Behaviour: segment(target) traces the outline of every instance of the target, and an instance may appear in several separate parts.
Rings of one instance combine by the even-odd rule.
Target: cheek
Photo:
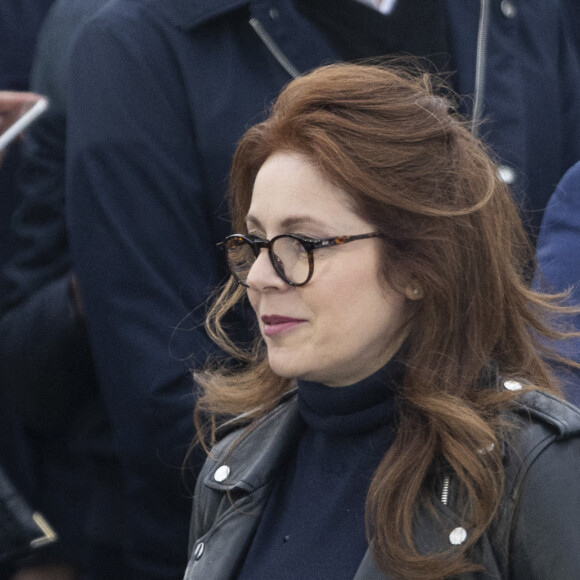
[[[331,286],[331,289],[325,288],[309,299],[307,303],[314,316],[315,326],[319,342],[323,344],[333,344],[337,338],[339,342],[366,324],[365,317],[369,315],[369,308],[373,308],[369,303],[367,292],[363,291],[358,283],[349,280],[346,284],[343,277],[341,283]]]
[[[334,293],[331,302],[331,308],[327,309],[331,319],[325,322],[329,328],[333,318],[336,324],[334,331],[339,330],[349,336],[363,338],[369,336],[388,336],[397,331],[404,321],[406,300],[402,295],[387,287],[373,276],[367,274],[351,278],[348,285],[344,285]]]

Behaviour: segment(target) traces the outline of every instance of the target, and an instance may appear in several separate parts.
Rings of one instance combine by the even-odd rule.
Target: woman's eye
[[[263,234],[257,233],[248,233],[248,237],[253,241],[264,241],[267,239],[266,238]]]
[[[294,235],[307,240],[308,241],[314,241],[318,239],[320,239],[316,236],[311,235],[313,234],[308,234],[300,232],[289,232],[289,235]]]

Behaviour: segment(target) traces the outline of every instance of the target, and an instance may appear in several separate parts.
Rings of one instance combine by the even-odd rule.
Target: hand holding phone
[[[23,130],[27,127],[43,113],[48,108],[48,101],[44,96],[29,92],[7,91],[0,91],[0,159],[1,161],[2,152],[9,144],[21,134]]]

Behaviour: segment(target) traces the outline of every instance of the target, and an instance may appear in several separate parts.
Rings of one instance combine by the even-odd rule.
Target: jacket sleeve
[[[577,162],[564,176],[550,199],[544,215],[536,250],[536,258],[538,269],[533,285],[535,289],[556,292],[571,290],[570,303],[580,307],[580,162]],[[580,370],[571,370],[569,374],[563,377],[568,397],[575,405],[580,405]],[[555,345],[562,355],[580,363],[580,338],[571,338]],[[580,313],[569,321],[571,327],[580,332]]]
[[[159,580],[181,578],[187,561],[187,547],[194,469],[182,469],[187,448],[193,437],[192,413],[195,395],[189,367],[203,361],[212,347],[201,326],[205,300],[219,277],[209,229],[211,222],[206,207],[187,95],[177,68],[177,59],[156,26],[119,19],[113,9],[101,12],[84,30],[73,54],[70,81],[67,145],[67,215],[74,271],[78,276],[86,312],[88,332],[101,389],[112,424],[114,442],[123,465],[128,516],[127,551],[135,578]],[[194,459],[196,470],[202,459]]]
[[[580,569],[580,489],[579,483],[580,479],[580,437],[576,436],[567,440],[551,444],[543,451],[530,468],[521,490],[518,514],[515,521],[510,554],[511,570],[510,578],[514,580],[543,580],[550,578],[561,580],[577,580]]]

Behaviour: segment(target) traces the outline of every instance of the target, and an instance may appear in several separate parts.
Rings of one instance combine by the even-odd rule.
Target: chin
[[[273,372],[278,376],[288,379],[293,379],[302,378],[300,372],[292,368],[285,365],[279,365],[270,363],[270,367]]]
[[[269,356],[269,363],[270,367],[275,374],[283,378],[292,379],[305,378],[305,376],[310,374],[308,370],[306,370],[302,364],[295,364],[291,361],[287,360],[281,360],[281,358]]]

